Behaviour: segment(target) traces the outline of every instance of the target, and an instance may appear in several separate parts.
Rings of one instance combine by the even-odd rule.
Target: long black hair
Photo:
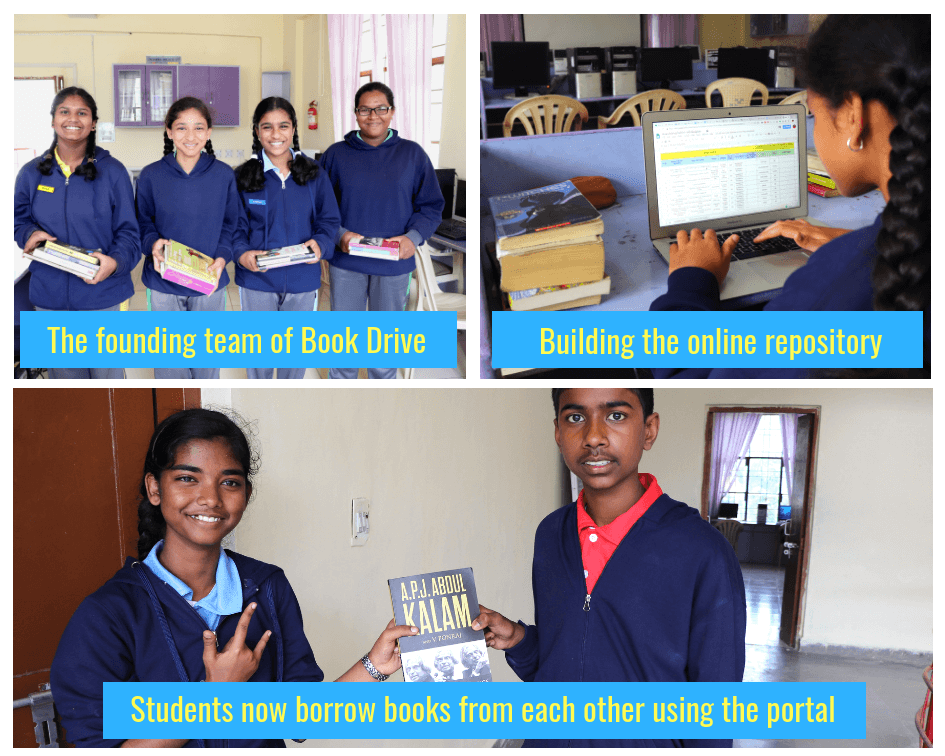
[[[265,185],[263,154],[264,150],[258,136],[259,123],[264,116],[275,110],[284,110],[290,117],[294,132],[293,145],[295,156],[290,164],[291,175],[296,184],[303,186],[317,175],[319,169],[318,164],[302,154],[300,147],[298,127],[296,112],[289,101],[280,97],[269,97],[262,100],[257,106],[253,115],[253,138],[252,149],[256,156],[235,169],[239,191],[250,193],[260,191]]]
[[[192,440],[222,440],[243,469],[248,485],[252,487],[252,476],[258,472],[259,459],[252,449],[245,433],[236,420],[221,412],[202,408],[182,410],[170,416],[157,426],[151,439],[146,457],[139,491],[140,497],[138,505],[138,558],[144,560],[155,545],[165,537],[166,523],[159,507],[150,502],[147,487],[148,474],[159,480],[161,473],[173,465],[179,448]]]
[[[850,93],[857,93],[864,102],[877,101],[886,108],[897,124],[890,134],[891,151],[889,161],[891,176],[888,186],[889,200],[882,214],[882,226],[876,244],[879,253],[872,275],[874,310],[899,310],[924,311],[927,320],[930,306],[931,134],[931,15],[867,15],[829,15],[811,37],[806,51],[804,68],[808,87],[835,107],[839,107]]]
[[[203,101],[195,97],[187,96],[177,100],[169,108],[165,118],[165,128],[163,132],[164,142],[164,156],[173,153],[174,149],[173,141],[167,135],[167,130],[171,129],[172,125],[182,112],[191,109],[197,109],[207,122],[208,129],[212,128],[212,120],[210,110]],[[208,154],[214,155],[211,139],[207,139],[204,149]]]
[[[87,139],[85,157],[87,161],[76,168],[72,175],[82,176],[88,181],[94,180],[98,174],[95,164],[96,142],[94,124],[98,121],[97,106],[93,97],[84,89],[73,86],[61,90],[55,96],[51,107],[50,114],[54,119],[57,108],[70,96],[78,96],[83,100],[91,112],[93,128]],[[51,174],[55,160],[54,151],[58,142],[58,135],[54,134],[52,144],[44,154],[37,168],[40,174],[46,176]]]

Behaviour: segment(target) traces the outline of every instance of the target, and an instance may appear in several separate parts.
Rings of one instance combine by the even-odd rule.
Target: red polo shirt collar
[[[617,547],[633,526],[663,492],[652,474],[639,474],[639,479],[645,490],[643,496],[625,512],[608,525],[598,527],[584,508],[584,490],[579,495],[577,506],[577,520],[587,592],[591,593],[605,566]]]

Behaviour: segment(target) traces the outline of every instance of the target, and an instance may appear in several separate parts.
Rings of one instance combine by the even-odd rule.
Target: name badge
[[[38,185],[38,190],[49,193],[53,193],[54,191],[54,187],[50,186],[42,185]]]
[[[252,205],[266,205],[266,200],[256,199],[248,199],[248,203]]]

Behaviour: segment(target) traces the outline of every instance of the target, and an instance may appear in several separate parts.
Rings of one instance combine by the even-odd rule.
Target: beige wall
[[[483,391],[440,389],[333,389],[204,392],[204,402],[229,401],[246,419],[257,420],[262,459],[255,497],[235,535],[238,550],[284,568],[299,598],[309,640],[328,679],[335,679],[369,649],[393,613],[386,583],[389,578],[455,567],[473,567],[480,601],[515,618],[533,620],[530,574],[534,532],[541,519],[560,503],[564,474],[553,439],[552,410],[548,390]],[[350,505],[355,496],[371,499],[371,536],[365,547],[350,546]],[[516,680],[500,651],[489,654],[496,680]],[[490,741],[421,741],[410,745],[490,745]],[[378,743],[319,742],[310,745],[373,745]]]
[[[660,439],[643,460],[668,494],[698,508],[701,494],[706,406],[713,404],[795,404],[821,407],[821,424],[815,483],[809,573],[802,629],[802,643],[932,652],[932,391],[900,390],[784,389],[732,389],[656,391],[656,408],[662,420]]]
[[[699,19],[700,45],[702,50],[723,47],[743,46],[748,47],[782,46],[805,47],[807,35],[798,35],[751,38],[750,33],[749,14],[700,14]],[[811,14],[809,18],[811,33],[817,28],[825,17],[823,14]]]
[[[640,18],[638,14],[622,14],[543,15],[533,14],[524,14],[524,35],[526,41],[548,41],[552,48],[564,48],[580,46],[608,47],[618,45],[629,45],[636,46],[640,44]]]
[[[466,87],[465,83],[467,56],[464,15],[451,14],[448,19],[447,40],[447,51],[445,64],[444,103],[438,168],[455,168],[460,178],[466,179]]]

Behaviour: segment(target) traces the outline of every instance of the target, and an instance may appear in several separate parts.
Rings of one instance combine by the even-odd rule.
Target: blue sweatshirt
[[[232,240],[240,213],[240,204],[233,169],[207,153],[201,153],[198,162],[189,174],[182,169],[172,153],[142,169],[137,185],[136,206],[141,233],[141,251],[145,258],[142,281],[149,289],[178,296],[203,296],[199,292],[162,279],[154,268],[151,253],[154,242],[161,238],[180,242],[212,258],[223,257],[228,263],[233,259]],[[224,268],[218,288],[224,288],[230,279]]]
[[[258,192],[240,192],[241,210],[234,240],[234,258],[236,262],[236,281],[239,286],[255,290],[280,293],[300,293],[318,290],[321,280],[321,266],[314,264],[292,265],[258,273],[247,270],[238,264],[239,257],[248,250],[268,250],[302,243],[314,238],[321,251],[322,259],[332,259],[340,217],[336,200],[326,172],[320,168],[314,179],[309,180],[304,186],[299,186],[290,175],[284,179],[271,170],[265,171],[265,186]]]
[[[827,243],[810,255],[809,261],[788,278],[779,294],[764,307],[768,311],[864,311],[873,309],[872,271],[877,257],[876,240],[883,223],[881,214],[870,226],[847,233]],[[718,282],[713,274],[701,268],[689,267],[676,270],[669,277],[667,293],[657,298],[650,306],[650,311],[705,311],[718,310],[720,306]],[[684,369],[652,368],[655,378],[681,377],[686,378],[774,378],[781,377],[806,378],[810,372],[804,368],[783,369],[695,368]]]
[[[116,261],[118,267],[110,277],[93,286],[75,275],[40,263],[31,263],[30,298],[33,305],[49,310],[100,310],[116,305],[133,296],[132,272],[140,258],[140,241],[130,179],[125,167],[106,150],[96,147],[97,177],[92,182],[74,174],[67,179],[55,159],[50,176],[44,176],[37,170],[42,157],[35,158],[20,170],[15,183],[14,234],[17,245],[23,248],[34,231],[41,230],[55,236],[58,241],[89,249],[99,249]]]
[[[336,240],[338,244],[345,231],[352,231],[367,237],[389,238],[406,234],[417,247],[433,234],[442,219],[444,201],[431,161],[419,144],[400,138],[393,129],[393,135],[379,146],[372,146],[363,141],[354,131],[347,134],[343,142],[332,144],[322,158],[322,165],[326,170],[333,186],[341,214],[341,225]],[[339,248],[330,263],[340,268],[371,275],[403,275],[416,269],[413,257],[395,262],[345,254]]]
[[[129,556],[124,567],[79,606],[63,633],[51,668],[51,686],[67,741],[79,746],[117,746],[122,740],[103,740],[102,685],[103,681],[196,682],[205,679],[202,633],[209,628],[194,608],[173,588],[159,579],[145,564]],[[248,648],[254,648],[267,629],[273,633],[264,651],[257,671],[249,681],[274,682],[321,682],[323,678],[304,633],[299,603],[281,568],[228,551],[236,565],[243,585],[243,610],[251,601],[257,603],[246,637]],[[284,747],[283,740],[211,740],[187,742],[189,747]],[[216,631],[220,650],[233,636],[242,612],[223,617]]]
[[[547,515],[536,531],[532,576],[536,625],[524,625],[526,633],[521,643],[505,652],[508,663],[522,680],[557,682],[631,682],[742,681],[745,661],[746,600],[740,565],[730,544],[693,509],[663,494],[651,505],[617,547],[594,586],[588,610],[584,611],[586,592],[575,503]],[[526,741],[525,746],[572,747],[731,747],[732,740],[544,740]]]

